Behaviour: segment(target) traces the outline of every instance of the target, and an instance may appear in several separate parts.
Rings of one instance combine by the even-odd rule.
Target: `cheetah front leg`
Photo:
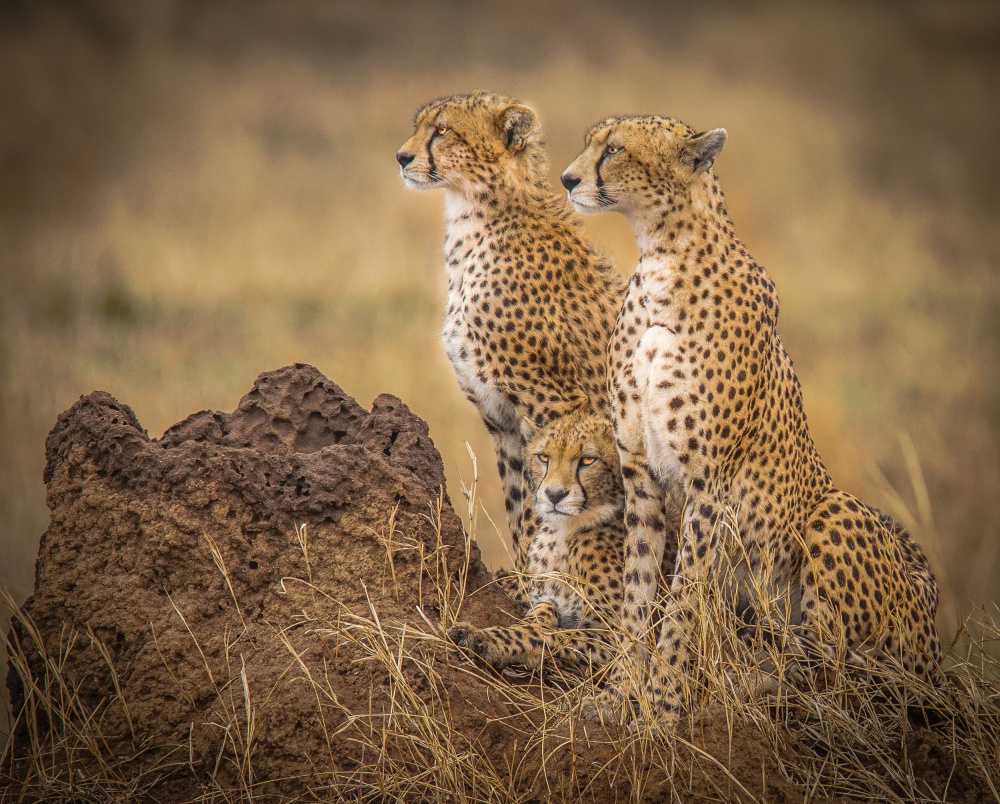
[[[676,517],[670,515],[673,508],[665,491],[654,478],[645,461],[645,453],[625,450],[619,440],[619,452],[624,480],[626,533],[624,544],[623,600],[620,615],[627,642],[614,658],[615,666],[610,668],[608,682],[600,692],[583,701],[581,718],[624,723],[641,710],[638,701],[649,694],[650,667],[653,656],[653,629],[654,613],[664,571],[672,572],[676,554]]]
[[[654,657],[650,667],[646,698],[656,718],[674,719],[684,703],[696,654],[697,620],[701,613],[703,596],[710,591],[710,575],[718,545],[724,507],[720,496],[705,492],[691,497],[684,509],[676,574],[673,580]]]
[[[524,461],[523,454],[526,441],[521,431],[508,432],[495,428],[489,428],[494,441],[497,458],[498,469],[504,494],[505,511],[510,532],[513,555],[514,568],[517,573],[525,572],[527,565],[527,550],[534,536],[536,527],[531,496],[528,492],[524,470]]]
[[[653,613],[660,585],[660,570],[667,547],[668,525],[668,501],[664,489],[655,479],[645,459],[644,453],[620,452],[625,491],[624,592],[622,610],[622,623],[630,641],[630,655],[643,666],[647,662],[652,644]]]
[[[599,666],[609,661],[612,655],[612,648],[593,631],[586,629],[560,629],[557,608],[553,603],[542,603],[533,607],[523,621],[513,626],[496,626],[483,629],[464,622],[456,623],[447,633],[449,640],[470,652],[487,664],[497,669],[516,664],[538,670],[547,658],[561,665],[583,668]]]
[[[638,328],[620,316],[609,352],[609,388],[615,433],[625,493],[625,524],[623,594],[621,620],[628,642],[620,665],[613,673],[614,682],[589,709],[606,713],[620,708],[624,697],[642,696],[653,646],[653,613],[660,584],[661,568],[665,566],[672,572],[676,548],[676,517],[666,489],[651,467],[646,447],[646,411],[644,401],[647,391],[649,368],[647,358],[640,348]]]

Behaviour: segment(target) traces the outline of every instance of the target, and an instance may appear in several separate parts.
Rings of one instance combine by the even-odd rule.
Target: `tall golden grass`
[[[943,590],[939,627],[950,638],[973,605],[1000,599],[1000,353],[997,326],[1000,298],[997,157],[1000,9],[992,2],[886,6],[861,3],[687,4],[560,2],[537,4],[392,3],[138,2],[122,5],[93,1],[61,5],[10,4],[0,14],[0,243],[5,278],[0,298],[0,579],[20,601],[31,590],[33,558],[46,521],[42,473],[44,436],[58,415],[81,394],[103,388],[133,407],[153,436],[200,407],[231,410],[259,372],[297,361],[312,363],[364,403],[383,390],[396,393],[429,422],[454,489],[469,441],[480,456],[491,455],[489,439],[455,383],[437,340],[443,297],[441,197],[404,191],[392,155],[409,134],[411,113],[430,97],[480,87],[509,93],[536,107],[547,129],[554,177],[576,154],[587,125],[609,113],[671,113],[699,127],[726,126],[731,138],[717,165],[739,235],[776,280],[783,303],[779,329],[799,372],[813,433],[837,483],[902,519],[928,550]],[[635,246],[623,221],[608,216],[585,221],[594,239],[627,272],[635,262]],[[485,509],[502,521],[498,480],[484,471]],[[508,564],[502,538],[483,535],[483,551],[492,566]]]

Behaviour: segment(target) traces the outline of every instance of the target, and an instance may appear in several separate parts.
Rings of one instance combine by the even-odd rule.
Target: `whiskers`
[[[400,170],[400,172],[405,184],[412,189],[426,189],[435,187],[445,184],[445,176],[439,172],[436,168],[422,169],[419,166],[415,169],[411,166]]]
[[[617,204],[617,199],[613,198],[608,192],[607,188],[603,186],[598,188],[597,195],[597,205],[603,209],[609,209]]]
[[[604,186],[577,188],[568,193],[569,199],[576,209],[583,213],[596,213],[610,210],[617,206],[619,200]]]

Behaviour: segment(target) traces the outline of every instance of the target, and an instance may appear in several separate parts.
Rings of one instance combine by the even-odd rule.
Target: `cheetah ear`
[[[718,128],[697,134],[690,138],[684,146],[681,152],[681,161],[692,169],[693,173],[698,174],[711,168],[715,160],[726,143],[728,134],[724,128]]]
[[[496,121],[499,132],[508,149],[516,153],[524,148],[530,135],[534,129],[536,121],[535,112],[530,108],[523,105],[511,105],[502,110],[497,116]]]
[[[526,443],[530,442],[534,437],[537,431],[537,429],[532,423],[527,416],[521,418],[520,423],[520,428],[522,437]]]

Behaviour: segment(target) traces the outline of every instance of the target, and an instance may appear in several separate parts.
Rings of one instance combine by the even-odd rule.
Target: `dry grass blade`
[[[306,568],[307,580],[312,584],[312,571],[308,546],[308,540],[307,525],[303,523],[295,526],[295,533],[297,542],[302,552]]]
[[[106,646],[94,633],[89,623],[87,629],[92,644],[98,649],[108,668],[109,673],[116,692],[116,697],[121,706],[128,725],[130,734],[134,740],[136,737],[134,726],[127,702],[122,694],[122,690],[118,675]]]
[[[233,587],[222,553],[209,533],[206,532],[204,535],[209,547],[213,561],[223,578],[224,582],[245,629],[246,626],[236,593]]]

